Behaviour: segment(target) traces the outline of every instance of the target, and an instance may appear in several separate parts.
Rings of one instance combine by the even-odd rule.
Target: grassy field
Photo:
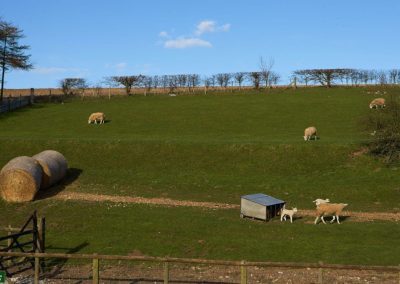
[[[287,201],[288,207],[296,206],[300,209],[312,209],[314,198],[329,198],[334,202],[350,203],[348,210],[398,212],[400,208],[400,178],[398,166],[388,167],[370,155],[354,155],[371,137],[363,128],[362,119],[370,110],[367,106],[374,95],[367,94],[367,88],[302,88],[297,90],[271,90],[268,94],[249,91],[223,94],[182,96],[138,96],[107,99],[74,100],[61,104],[42,104],[0,116],[0,166],[15,156],[35,154],[45,149],[54,149],[64,154],[69,161],[70,177],[63,187],[68,191],[220,202],[239,204],[241,195],[262,192]],[[400,252],[397,243],[400,236],[399,223],[385,222],[356,223],[349,218],[341,225],[313,226],[310,218],[299,219],[293,224],[283,224],[277,220],[267,224],[239,219],[237,210],[212,210],[184,208],[170,208],[140,205],[115,206],[107,203],[64,202],[47,199],[21,205],[0,203],[1,216],[0,225],[20,224],[35,207],[47,217],[49,250],[56,247],[72,248],[87,242],[81,252],[117,253],[125,254],[138,250],[147,255],[283,261],[322,261],[335,263],[398,264]],[[106,112],[107,122],[103,125],[87,125],[87,117],[94,111]],[[319,131],[320,140],[307,142],[302,139],[304,127],[315,125]],[[400,88],[388,88],[388,95],[400,95]]]

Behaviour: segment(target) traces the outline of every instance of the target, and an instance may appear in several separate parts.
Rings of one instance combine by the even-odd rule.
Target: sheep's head
[[[297,211],[298,211],[296,207],[292,209],[295,214]]]
[[[308,140],[308,136],[303,136],[304,140],[307,141]]]

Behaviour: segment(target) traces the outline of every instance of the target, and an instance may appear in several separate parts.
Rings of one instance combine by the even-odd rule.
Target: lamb
[[[319,217],[322,221],[325,225],[326,224],[324,220],[324,215],[332,215],[333,217],[330,223],[333,223],[336,219],[338,224],[340,224],[339,219],[339,214],[341,214],[343,210],[348,204],[341,203],[335,204],[337,203],[322,203],[324,204],[319,204],[316,209],[316,214],[317,216],[314,223],[317,224]]]
[[[286,215],[290,217],[290,222],[293,223],[293,219],[292,221],[293,215],[297,212],[297,208],[294,208],[291,210],[285,208],[285,204],[281,210],[281,214],[279,215],[281,215],[280,219],[281,221],[285,220],[286,222]]]
[[[385,99],[383,98],[375,98],[375,99],[371,101],[370,106],[369,104],[370,109],[375,108],[379,108],[377,107],[384,108],[385,106]]]
[[[311,140],[311,139],[313,136],[315,140],[317,137],[317,129],[313,126],[310,127],[306,128],[304,131],[304,140],[306,141]]]
[[[105,118],[105,114],[101,112],[95,112],[97,113],[93,113],[89,116],[88,123],[89,124],[93,122],[96,124],[97,124],[98,120],[100,124],[104,123]]]
[[[316,205],[317,206],[321,204],[328,203],[331,201],[328,199],[318,199],[320,198],[317,199],[313,201]]]

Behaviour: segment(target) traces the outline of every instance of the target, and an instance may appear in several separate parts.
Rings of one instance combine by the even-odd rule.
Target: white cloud
[[[196,35],[200,35],[207,32],[214,32],[216,27],[214,26],[216,25],[214,21],[206,20],[201,22],[197,25],[195,33]]]
[[[163,38],[169,37],[169,34],[165,31],[161,31],[159,34],[160,37],[165,37]]]
[[[231,24],[225,24],[221,26],[218,28],[219,31],[226,32],[230,30]]]
[[[164,43],[164,47],[167,48],[175,48],[182,49],[192,47],[212,47],[212,45],[210,42],[197,38],[180,38],[172,40],[168,40]]]
[[[115,69],[119,71],[121,71],[125,69],[128,65],[126,62],[119,62],[121,63],[113,64],[106,64],[105,67],[111,69]]]
[[[205,33],[220,32],[225,32],[229,31],[231,26],[230,24],[226,24],[219,26],[217,26],[215,21],[209,20],[203,20],[205,21],[201,21],[196,27],[196,29],[195,34],[199,36],[200,35]]]

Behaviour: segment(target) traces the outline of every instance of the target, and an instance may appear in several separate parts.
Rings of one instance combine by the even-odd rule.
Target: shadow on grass
[[[69,168],[67,171],[66,177],[64,180],[48,189],[41,191],[40,190],[35,198],[35,200],[41,200],[53,197],[65,189],[68,185],[72,184],[75,180],[77,180],[82,172],[82,170],[77,168]]]
[[[46,277],[55,277],[58,275],[62,274],[64,270],[63,269],[64,265],[68,262],[68,258],[62,258],[58,259],[54,258],[53,259],[49,259],[48,261],[42,263],[44,272],[46,272]],[[89,245],[90,244],[86,241],[73,248],[69,248],[57,247],[49,246],[45,249],[50,250],[59,250],[63,252],[61,253],[72,254],[77,253]]]

